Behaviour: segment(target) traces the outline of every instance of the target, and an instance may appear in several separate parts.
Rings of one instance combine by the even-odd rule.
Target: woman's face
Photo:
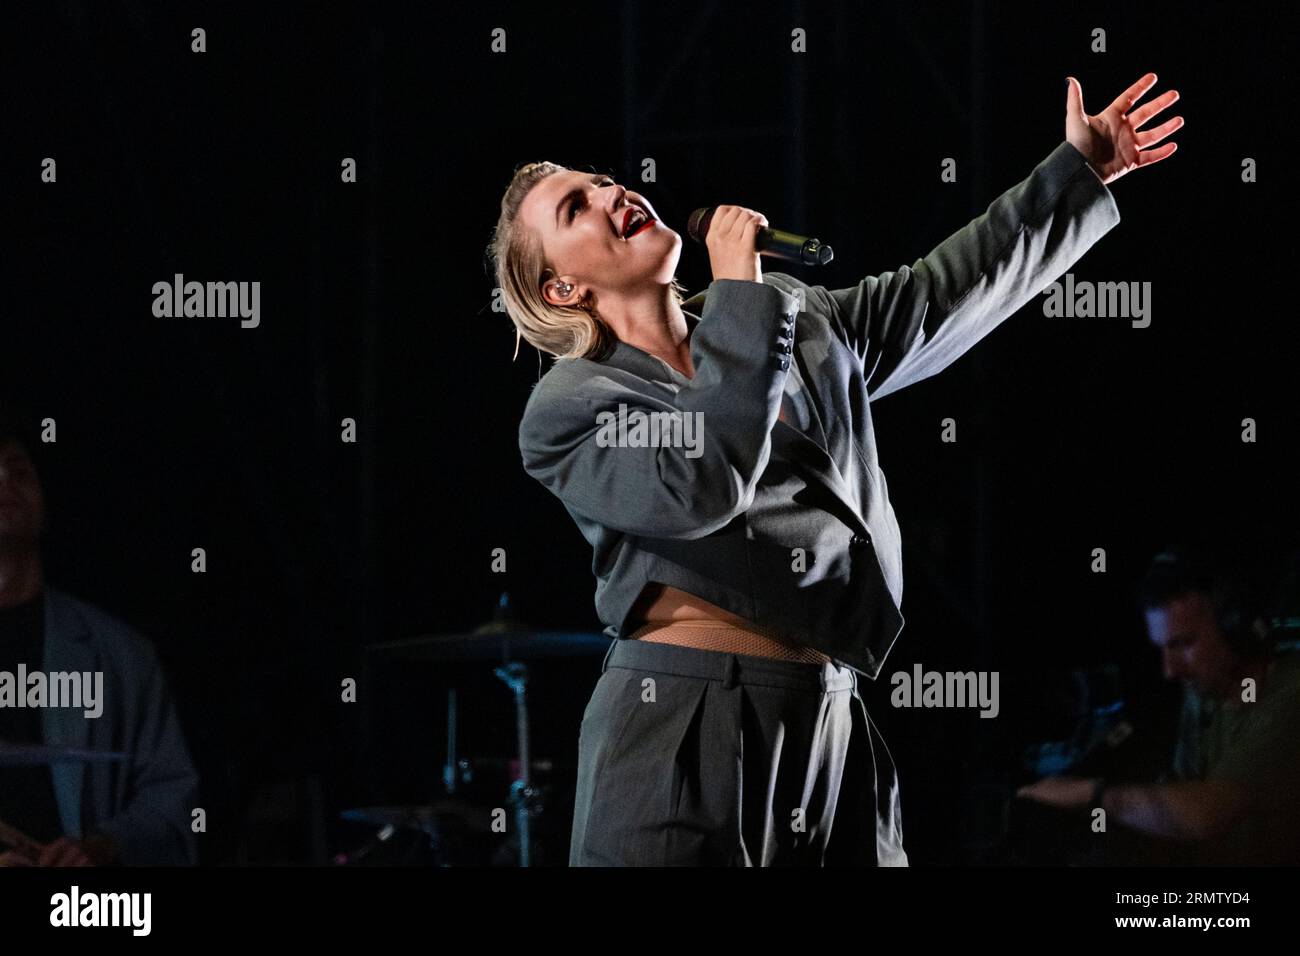
[[[658,221],[658,215],[645,197],[615,184],[609,176],[567,170],[544,178],[532,188],[521,206],[520,215],[525,226],[540,236],[546,260],[557,275],[576,287],[567,297],[559,295],[554,278],[544,285],[545,298],[557,305],[573,305],[591,291],[596,300],[624,297],[672,282],[681,248],[681,236]],[[630,238],[623,238],[627,212],[635,207],[655,220],[634,233]]]

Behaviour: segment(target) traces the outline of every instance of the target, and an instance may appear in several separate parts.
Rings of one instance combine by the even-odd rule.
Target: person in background
[[[103,673],[101,714],[86,718],[83,708],[0,707],[0,742],[125,752],[125,759],[117,762],[61,762],[52,766],[21,767],[0,765],[0,821],[36,842],[13,848],[0,841],[0,866],[194,865],[198,852],[190,824],[199,784],[156,653],[150,643],[124,623],[93,606],[45,583],[41,547],[45,515],[44,493],[30,450],[36,446],[21,426],[0,412],[0,671],[15,675],[21,663],[31,672]]]
[[[1183,683],[1183,707],[1170,770],[1163,783],[1107,786],[1103,780],[1053,776],[1021,789],[1021,796],[1064,809],[1104,808],[1108,820],[1147,834],[1187,842],[1200,862],[1215,865],[1294,864],[1300,862],[1300,817],[1294,803],[1300,788],[1300,654],[1276,652],[1263,619],[1249,610],[1243,590],[1211,554],[1168,549],[1155,557],[1139,593],[1149,638],[1162,654],[1164,677]]]

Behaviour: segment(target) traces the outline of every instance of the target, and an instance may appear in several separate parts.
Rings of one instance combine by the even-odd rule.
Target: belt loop
[[[737,683],[737,668],[738,662],[735,654],[729,654],[726,661],[723,679],[723,687],[727,689],[731,689],[735,687]]]

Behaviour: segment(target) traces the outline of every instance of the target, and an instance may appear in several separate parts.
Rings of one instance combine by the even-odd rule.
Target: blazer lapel
[[[89,632],[84,621],[60,591],[46,586],[46,601],[43,669],[47,672],[93,672],[96,668],[95,654],[88,640]],[[81,833],[81,810],[86,764],[81,761],[62,761],[50,766],[61,823],[67,835],[80,838]],[[81,710],[76,708],[47,707],[43,710],[42,723],[44,744],[55,747],[84,748],[88,747],[89,725]]]
[[[674,391],[691,381],[688,377],[658,357],[650,354],[642,349],[616,338],[612,352],[597,363],[623,369],[654,383],[669,386]],[[700,320],[699,316],[683,308],[688,327],[692,332]]]

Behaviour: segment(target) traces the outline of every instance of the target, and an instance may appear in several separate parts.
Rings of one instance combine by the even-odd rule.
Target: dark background
[[[446,686],[461,686],[467,757],[509,757],[514,722],[508,691],[483,668],[362,667],[368,643],[470,628],[488,618],[502,590],[535,626],[596,631],[589,549],[558,502],[522,472],[515,436],[521,409],[543,363],[493,308],[483,255],[513,168],[538,158],[607,172],[644,192],[678,233],[693,207],[727,201],[762,210],[774,225],[832,242],[836,262],[819,271],[765,259],[765,267],[837,289],[917,260],[1022,178],[1063,139],[1066,74],[1079,78],[1093,114],[1149,69],[1182,98],[1154,122],[1183,114],[1176,156],[1111,185],[1123,221],[1071,269],[1079,280],[1152,282],[1153,319],[1145,330],[1119,318],[1045,319],[1039,296],[945,373],[880,402],[872,411],[904,543],[906,627],[886,670],[990,668],[1002,673],[1001,720],[955,711],[891,710],[885,682],[863,691],[901,769],[908,848],[914,863],[961,863],[989,854],[988,830],[970,788],[1016,781],[1022,745],[1063,736],[1051,690],[1067,667],[1119,666],[1145,749],[1161,752],[1177,690],[1163,684],[1130,592],[1148,558],[1170,539],[1221,541],[1247,561],[1275,562],[1296,541],[1294,357],[1294,23],[1283,9],[1243,3],[1078,5],[877,3],[475,5],[419,10],[296,4],[233,6],[65,2],[6,6],[4,131],[3,390],[36,419],[56,418],[59,442],[37,450],[48,497],[47,578],[127,620],[156,641],[173,682],[210,811],[205,862],[321,860],[367,835],[336,817],[348,805],[433,800],[444,752],[438,722]],[[547,862],[563,862],[578,720],[599,670],[599,658],[545,664],[534,677],[535,753],[551,760]],[[261,281],[262,326],[245,330],[236,319],[155,319],[151,286],[178,272],[198,281]],[[711,281],[705,251],[688,242],[677,275],[693,293]],[[339,703],[339,680],[361,676],[364,707]],[[491,805],[504,805],[505,775],[479,777]],[[359,442],[339,442],[341,418],[357,418]],[[39,182],[43,157],[58,160],[58,185]],[[958,443],[939,442],[941,418],[957,418]],[[190,549],[207,548],[208,573],[190,573]],[[359,182],[339,182],[342,157],[358,160]],[[788,50],[794,26],[808,30],[808,54]],[[644,156],[656,159],[658,182],[637,183]],[[957,159],[958,183],[939,182],[942,158]],[[1241,183],[1242,158],[1258,160],[1259,183]],[[492,28],[507,29],[508,53],[490,53]],[[207,53],[190,53],[192,27],[207,29]],[[1089,52],[1093,27],[1107,30],[1108,53]],[[1108,573],[1090,572],[1092,548],[1107,549]],[[1242,418],[1258,421],[1258,442],[1240,442]],[[490,571],[495,547],[507,550],[508,573]]]

